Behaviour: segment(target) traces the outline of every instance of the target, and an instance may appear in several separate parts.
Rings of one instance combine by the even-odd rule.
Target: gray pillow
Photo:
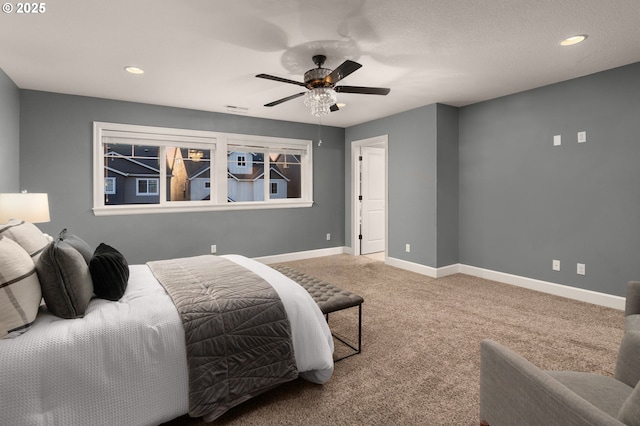
[[[84,316],[87,306],[93,294],[93,285],[87,263],[80,252],[63,240],[56,240],[48,245],[43,251],[36,265],[37,271],[46,305],[51,313],[61,318],[75,318]]]
[[[640,383],[638,383],[631,394],[624,403],[618,414],[617,419],[626,425],[633,426],[640,426]]]
[[[631,387],[636,387],[640,379],[640,332],[633,330],[628,330],[623,336],[617,358],[615,373],[615,378]]]
[[[78,250],[85,260],[88,265],[93,254],[93,249],[86,242],[76,235],[72,234],[68,232],[67,227],[59,233],[58,239],[64,241],[73,247]]]

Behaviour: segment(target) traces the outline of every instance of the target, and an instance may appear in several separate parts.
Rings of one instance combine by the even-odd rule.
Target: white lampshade
[[[50,222],[48,199],[48,194],[44,193],[0,193],[0,224],[8,223],[10,219],[18,219],[33,223]]]

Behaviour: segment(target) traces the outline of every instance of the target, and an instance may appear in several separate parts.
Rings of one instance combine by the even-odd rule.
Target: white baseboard
[[[385,263],[391,266],[417,273],[433,278],[439,278],[458,273],[474,276],[563,297],[620,310],[625,310],[625,297],[616,296],[584,289],[539,280],[505,273],[462,264],[454,264],[438,268],[431,267],[387,256]],[[254,258],[263,263],[268,264],[341,254],[353,254],[350,247],[336,247],[332,248],[313,250]]]
[[[276,255],[259,257],[253,259],[265,264],[269,264],[292,261],[320,257],[342,254],[347,253],[347,247],[334,247],[330,248],[288,253]]]
[[[460,264],[458,265],[460,273],[471,275],[521,287],[563,297],[585,302],[620,310],[625,310],[625,298],[620,296],[611,295],[584,289],[529,278]]]
[[[389,265],[402,269],[407,270],[431,277],[432,278],[439,278],[457,273],[459,272],[457,264],[439,268],[435,268],[411,262],[391,257],[387,257],[385,263]]]
[[[455,264],[437,268],[430,267],[410,262],[395,258],[388,257],[386,263],[389,265],[414,272],[434,278],[440,278],[457,273],[461,273],[521,287],[550,294],[620,310],[625,310],[625,298],[620,296],[616,296],[584,289],[539,280],[461,264]]]

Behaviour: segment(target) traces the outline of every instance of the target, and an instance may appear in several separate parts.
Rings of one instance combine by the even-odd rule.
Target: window
[[[191,202],[206,200],[210,199],[210,182],[211,158],[210,149],[196,149],[185,147],[170,146],[165,149],[167,181],[167,202],[174,202],[178,201]],[[204,183],[209,182],[208,188]]]
[[[116,194],[116,188],[115,183],[116,185],[116,179],[113,177],[105,177],[104,182],[105,182],[105,186],[104,193],[108,195],[115,194]]]
[[[136,181],[136,195],[140,196],[159,195],[159,190],[158,179],[142,179],[138,178]]]
[[[213,132],[94,122],[94,215],[133,214],[164,212],[268,208],[308,207],[312,205],[312,141],[304,140],[230,134]]]

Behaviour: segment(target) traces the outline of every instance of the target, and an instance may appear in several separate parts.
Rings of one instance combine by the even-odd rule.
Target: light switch
[[[561,135],[555,135],[553,138],[553,145],[556,146],[560,146],[561,144]]]

